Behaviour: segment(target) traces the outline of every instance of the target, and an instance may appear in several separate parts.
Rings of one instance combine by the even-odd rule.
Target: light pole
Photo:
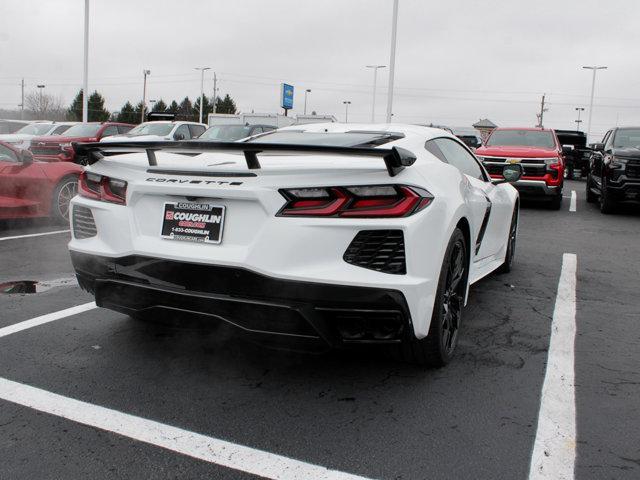
[[[581,112],[585,110],[585,108],[581,107],[576,107],[575,109],[578,113],[577,112],[578,117],[576,121],[575,119],[575,123],[577,124],[576,130],[577,129],[578,132],[580,129],[580,124],[582,121],[580,118]]]
[[[389,79],[387,105],[386,120],[387,124],[391,122],[392,114],[393,95],[394,83],[395,61],[397,29],[398,7],[399,0],[394,0],[392,18],[392,31],[391,42]]]
[[[200,100],[199,119],[199,123],[202,123],[203,119],[203,108],[204,86],[204,73],[205,71],[210,69],[210,67],[197,67],[194,69],[201,71],[201,91]]]
[[[306,115],[307,109],[307,97],[309,92],[310,94],[311,90],[312,89],[306,89],[305,91],[304,108],[304,115]]]
[[[85,0],[84,31],[84,58],[83,81],[82,117],[82,121],[86,123],[88,120],[88,57],[89,39],[88,41],[89,33],[89,0]]]
[[[587,139],[591,133],[591,128],[593,105],[595,87],[596,71],[603,69],[607,69],[607,66],[584,66],[581,68],[591,70],[593,71],[591,92],[590,101],[589,113],[587,131]]]
[[[38,84],[37,87],[39,91],[39,108],[42,109],[42,97],[43,93],[42,93],[45,86],[44,84]]]
[[[377,76],[377,70],[381,68],[386,68],[386,65],[368,65],[365,67],[373,69],[373,92],[372,107],[371,122],[375,124],[375,108],[376,98]]]
[[[345,106],[345,123],[348,123],[348,110],[349,106],[351,103],[351,101],[343,101],[343,103]]]
[[[147,76],[151,74],[150,70],[143,69],[143,75],[144,79],[143,84],[143,98],[141,112],[141,123],[143,123],[145,118],[146,102],[146,84]]]

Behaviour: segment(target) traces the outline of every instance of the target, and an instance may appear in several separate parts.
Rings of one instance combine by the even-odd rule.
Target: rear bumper
[[[110,258],[71,251],[71,258],[81,287],[94,294],[97,305],[131,315],[176,311],[224,321],[268,343],[320,347],[334,347],[356,343],[396,343],[413,333],[409,309],[404,296],[400,291],[389,289],[315,283],[279,279],[256,273],[242,268],[181,262],[141,256]]]
[[[555,186],[549,185],[543,180],[520,180],[512,184],[518,191],[522,197],[539,197],[560,195],[562,192],[562,185]]]

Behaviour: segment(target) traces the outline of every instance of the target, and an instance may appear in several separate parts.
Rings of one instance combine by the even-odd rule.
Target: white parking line
[[[4,237],[0,237],[0,241],[2,241],[18,239],[34,237],[49,235],[51,235],[63,233],[70,232],[70,228],[65,230],[61,230],[31,234],[14,236]]]
[[[577,259],[575,254],[564,253],[552,323],[551,335],[545,376],[542,389],[541,404],[538,419],[536,435],[529,472],[529,480],[573,480],[574,470],[576,451],[576,415],[574,383],[574,348],[576,328],[575,316],[576,312],[576,281]]]
[[[123,436],[208,462],[269,479],[288,480],[366,480],[365,477],[345,473],[260,450],[240,445],[157,422],[77,400],[6,379],[0,377],[0,398],[10,402]]]
[[[572,190],[571,193],[570,206],[569,211],[572,212],[576,212],[576,201],[577,199],[575,190]]]
[[[81,313],[92,309],[97,308],[95,302],[87,303],[37,317],[14,324],[6,327],[0,328],[0,338],[21,331],[47,323]]]

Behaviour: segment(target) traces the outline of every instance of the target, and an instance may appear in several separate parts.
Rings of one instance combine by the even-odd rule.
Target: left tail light
[[[80,196],[96,200],[125,205],[126,201],[127,182],[126,181],[84,171],[79,178],[78,192]]]
[[[412,186],[398,185],[373,185],[369,186],[323,187],[284,189],[280,191],[287,201],[276,216],[336,217],[379,218],[389,218],[409,216],[422,210],[432,202],[433,196],[426,190]]]

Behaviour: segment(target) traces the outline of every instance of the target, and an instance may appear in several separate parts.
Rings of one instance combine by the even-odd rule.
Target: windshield
[[[546,148],[555,148],[555,143],[552,131],[524,130],[495,130],[489,138],[486,144],[488,146],[522,146]]]
[[[129,136],[147,135],[151,135],[164,136],[169,135],[174,125],[169,123],[161,123],[152,122],[148,123],[143,123],[132,129],[126,134]]]
[[[17,134],[40,135],[44,135],[55,126],[51,124],[31,124],[22,128],[15,133]]]
[[[290,130],[288,131],[277,131],[248,141],[250,142],[271,143],[278,144],[313,145],[351,147],[372,147],[392,141],[402,137],[398,135],[384,132],[348,132],[344,133],[306,132]]]
[[[199,137],[199,139],[225,141],[235,141],[246,137],[250,135],[251,126],[237,125],[218,125],[210,128]]]
[[[64,134],[65,136],[72,137],[88,137],[95,136],[101,128],[101,124],[81,124],[70,127]]]
[[[613,147],[615,148],[636,147],[640,147],[640,129],[619,129],[616,133],[614,139]]]

